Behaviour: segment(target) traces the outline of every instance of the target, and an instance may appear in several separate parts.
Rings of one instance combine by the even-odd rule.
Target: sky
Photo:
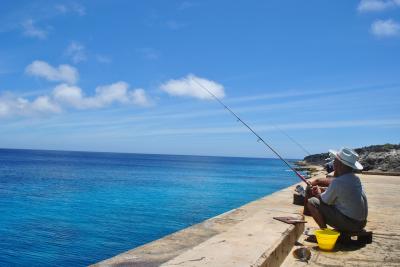
[[[234,111],[285,158],[302,158],[309,153],[319,153],[343,147],[355,148],[369,145],[400,142],[400,0],[375,0],[299,1],[295,0],[235,1],[188,0],[174,1],[2,1],[0,8],[0,147],[61,150],[255,157],[273,157],[272,153],[199,85],[206,87]]]

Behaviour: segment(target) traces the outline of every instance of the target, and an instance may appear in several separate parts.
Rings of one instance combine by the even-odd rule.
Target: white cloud
[[[60,13],[64,14],[71,13],[75,13],[81,16],[84,16],[86,13],[85,7],[83,5],[76,3],[72,3],[68,4],[59,4],[55,6],[55,9]]]
[[[198,3],[191,1],[186,1],[182,2],[178,7],[178,10],[181,11],[194,7],[199,5]]]
[[[391,8],[395,7],[400,6],[400,0],[361,0],[357,8],[359,12],[373,12],[382,11]]]
[[[391,19],[387,19],[389,20],[377,20],[373,22],[371,26],[371,33],[378,37],[389,37],[396,36],[400,35],[400,24],[395,21]]]
[[[88,97],[84,96],[82,90],[78,87],[65,84],[58,85],[53,91],[53,97],[55,101],[63,105],[64,105],[79,109],[85,109],[102,108],[116,103],[125,104],[134,104],[140,106],[149,106],[151,103],[143,89],[128,90],[129,86],[127,83],[121,81],[113,84],[97,87],[94,96]]]
[[[87,109],[98,109],[107,107],[116,104],[133,105],[145,107],[154,104],[148,97],[143,89],[135,89],[129,90],[129,85],[125,82],[120,81],[112,84],[97,87],[93,96],[85,96],[81,88],[73,85],[63,84],[57,85],[49,95],[41,95],[31,100],[23,97],[17,97],[9,93],[0,95],[0,118],[14,116],[28,116],[52,114],[62,112],[63,108],[70,108],[82,110]]]
[[[77,109],[95,109],[102,108],[116,104],[134,105],[143,107],[150,106],[154,104],[143,89],[129,89],[129,84],[122,81],[107,85],[96,87],[94,96],[86,96],[81,88],[75,85],[78,80],[79,75],[77,69],[69,65],[61,65],[54,67],[46,62],[37,60],[26,67],[25,72],[30,75],[40,77],[52,81],[65,82],[56,86],[53,90],[51,94],[42,95],[32,100],[25,98],[28,94],[23,97],[17,97],[10,95],[2,96],[0,100],[0,116],[17,115],[30,115],[34,113],[52,113],[61,112],[63,107],[67,107]]]
[[[33,101],[31,105],[33,110],[35,111],[49,113],[57,113],[61,111],[61,108],[55,103],[47,96],[39,96]]]
[[[62,84],[57,86],[56,86],[53,91],[53,98],[59,103],[77,108],[81,108],[83,105],[83,96],[82,91],[79,87],[67,85],[68,84]]]
[[[74,84],[78,81],[79,75],[77,70],[73,67],[69,65],[59,65],[58,67],[54,67],[43,61],[36,60],[26,67],[26,73],[30,75],[44,78],[50,81],[55,81],[66,82],[70,84]]]
[[[41,39],[45,39],[47,36],[48,32],[44,30],[37,27],[32,19],[29,19],[22,23],[23,33],[25,35],[29,37],[31,37]]]
[[[153,104],[153,102],[149,100],[144,90],[139,88],[140,89],[136,89],[131,92],[130,93],[130,98],[133,103],[140,106],[149,106]]]
[[[112,103],[117,102],[125,104],[130,102],[128,94],[128,90],[129,86],[126,82],[120,82],[114,83],[110,85],[106,85],[97,87],[96,90],[96,95],[92,98],[87,100],[91,100],[93,106],[96,107],[96,106],[100,107],[112,104]]]
[[[61,112],[61,108],[58,104],[54,102],[47,96],[40,96],[30,102],[27,98],[16,97],[10,94],[6,94],[1,96],[0,97],[0,118],[5,117],[9,117],[14,115],[25,116],[30,116],[47,114],[52,113],[57,113]]]
[[[217,83],[213,81],[198,77],[192,74],[190,74],[185,77],[177,80],[173,79],[168,81],[160,86],[160,89],[166,92],[171,95],[176,96],[180,96],[191,97],[199,99],[212,99],[212,97],[207,91],[202,88],[199,84],[206,88],[218,98],[224,98],[225,94],[223,85]]]
[[[98,55],[100,54],[96,55],[96,60],[101,63],[111,63],[112,61],[113,60],[109,57],[104,55]]]
[[[3,100],[5,99],[0,98],[0,117],[4,117],[8,115],[9,115],[10,111],[10,104],[9,106],[8,101]]]
[[[65,14],[66,13],[68,12],[68,9],[66,5],[60,4],[58,5],[57,6],[56,4],[55,9],[61,13]]]
[[[76,63],[74,64],[84,61],[86,61],[87,58],[85,48],[83,45],[77,42],[71,42],[69,46],[67,48],[65,54],[70,57],[73,63]]]
[[[71,6],[71,10],[81,16],[84,16],[86,14],[86,10],[84,6],[78,3],[72,3]]]

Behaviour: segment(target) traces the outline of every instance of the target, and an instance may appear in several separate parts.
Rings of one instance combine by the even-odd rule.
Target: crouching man
[[[329,151],[334,160],[334,167],[335,177],[325,191],[321,194],[321,189],[317,186],[312,187],[314,197],[308,200],[307,206],[312,216],[318,224],[320,228],[325,228],[329,225],[338,230],[344,232],[354,232],[362,230],[366,224],[368,212],[367,198],[361,184],[359,177],[354,174],[354,171],[363,169],[362,165],[358,162],[358,154],[351,149],[343,148],[338,152],[331,150]]]

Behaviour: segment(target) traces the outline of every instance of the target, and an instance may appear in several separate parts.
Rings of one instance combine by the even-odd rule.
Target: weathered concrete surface
[[[282,266],[304,266],[308,264],[295,260],[289,251],[303,230],[302,225],[296,227],[273,220],[272,217],[297,215],[302,211],[302,207],[291,205],[293,186],[268,196],[173,234],[94,265],[96,266],[181,266],[277,266],[282,263]],[[400,177],[369,175],[360,175],[367,194],[369,205],[369,213],[367,229],[374,232],[373,243],[361,248],[338,246],[334,252],[320,252],[314,243],[308,243],[304,241],[305,236],[300,236],[298,241],[304,245],[311,248],[312,257],[308,265],[315,266],[400,266],[400,194]],[[317,228],[312,218],[306,217],[307,222],[306,227]],[[312,175],[319,178],[324,173],[320,171]]]
[[[232,267],[237,266],[279,266],[304,229],[303,225],[293,226],[277,221],[272,218],[276,213],[276,211],[261,211],[223,233],[213,237],[206,241],[162,265],[163,267],[182,266],[228,266]]]
[[[301,207],[292,205],[293,186],[280,191],[208,220],[140,247],[93,265],[94,266],[161,266],[202,266],[279,266],[283,261],[296,241],[303,231],[304,225],[293,226],[274,220],[274,216],[300,216]]]
[[[380,266],[400,266],[400,177],[390,176],[364,175],[360,175],[363,184],[367,195],[369,207],[369,214],[366,229],[373,231],[373,243],[362,247],[338,245],[333,252],[323,252],[318,250],[315,243],[309,243],[304,241],[305,237],[304,235],[299,238],[299,242],[311,249],[312,257],[308,264],[295,260],[291,252],[281,266]],[[317,229],[317,226],[312,218],[306,217],[308,222],[306,227]]]

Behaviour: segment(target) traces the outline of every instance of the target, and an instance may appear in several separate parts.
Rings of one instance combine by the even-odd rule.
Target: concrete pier
[[[303,223],[296,226],[283,223],[272,218],[276,216],[300,216],[300,206],[291,205],[294,186],[292,186],[250,203],[165,237],[98,263],[92,266],[177,266],[268,266],[279,266],[283,261],[304,229]]]
[[[323,252],[318,250],[315,243],[308,243],[304,241],[303,231],[304,227],[315,229],[316,225],[311,217],[306,217],[307,224],[290,225],[274,220],[274,216],[300,216],[303,207],[293,205],[291,200],[295,185],[208,220],[132,250],[103,261],[92,266],[193,266],[241,266],[304,266],[308,264],[294,260],[291,250],[296,248],[296,239],[301,244],[310,248],[312,255],[309,265],[314,266],[400,266],[400,260],[400,195],[400,177],[390,176],[360,175],[366,191],[369,203],[369,213],[367,229],[374,232],[373,243],[362,247],[339,247],[333,252]]]

